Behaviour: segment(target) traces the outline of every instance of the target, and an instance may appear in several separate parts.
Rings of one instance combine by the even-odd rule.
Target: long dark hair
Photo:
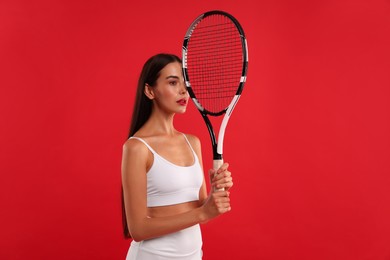
[[[149,118],[152,111],[152,102],[144,93],[144,89],[146,84],[152,87],[156,86],[156,82],[160,75],[160,71],[169,63],[177,62],[182,63],[181,59],[177,56],[172,54],[161,53],[154,56],[148,59],[144,65],[139,78],[138,83],[134,106],[131,122],[129,134],[129,138],[135,134],[144,124]],[[125,238],[131,238],[127,223],[124,203],[123,186],[122,188],[122,215],[123,229]]]

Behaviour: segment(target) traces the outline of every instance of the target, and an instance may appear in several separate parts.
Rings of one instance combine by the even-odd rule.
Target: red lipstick
[[[179,105],[184,106],[187,104],[187,99],[183,98],[184,99],[179,99],[181,100],[176,101]]]

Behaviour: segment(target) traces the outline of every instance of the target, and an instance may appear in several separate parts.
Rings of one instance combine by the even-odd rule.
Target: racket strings
[[[211,15],[199,22],[192,34],[188,44],[187,57],[187,69],[193,92],[201,105],[210,112],[217,113],[226,109],[237,92],[242,73],[243,63],[243,57],[241,37],[234,23],[227,17],[220,15]]]

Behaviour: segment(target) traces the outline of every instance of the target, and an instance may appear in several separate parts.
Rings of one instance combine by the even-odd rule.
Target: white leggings
[[[152,239],[141,241],[140,242],[132,241],[127,255],[126,260],[167,260],[171,259],[182,260],[202,260],[202,239],[199,225],[195,225],[177,232],[160,237]]]

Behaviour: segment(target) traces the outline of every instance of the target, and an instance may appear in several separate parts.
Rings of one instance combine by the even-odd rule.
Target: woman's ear
[[[146,83],[144,89],[144,94],[151,100],[153,100],[155,98],[153,88]]]

